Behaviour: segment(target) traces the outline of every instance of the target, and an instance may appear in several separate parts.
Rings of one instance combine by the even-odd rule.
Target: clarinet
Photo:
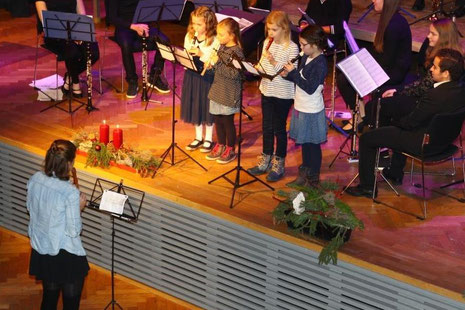
[[[87,86],[87,105],[86,109],[90,112],[93,108],[92,107],[92,84],[91,59],[90,42],[87,42],[86,45],[86,58],[87,56],[86,65]],[[75,174],[75,169],[73,170]]]
[[[143,101],[147,101],[148,100],[147,91],[147,68],[148,64],[147,59],[147,39],[145,35],[145,31],[143,32],[142,41],[142,96],[141,100]]]
[[[297,56],[290,60],[290,63],[293,63],[299,60],[304,54],[304,53],[302,50]],[[275,75],[276,76],[283,72],[285,69],[285,67],[282,67],[280,70],[279,69]]]

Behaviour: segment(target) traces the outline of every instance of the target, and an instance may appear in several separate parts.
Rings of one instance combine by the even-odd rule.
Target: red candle
[[[105,123],[107,122],[104,119],[102,124],[100,124],[99,133],[99,142],[102,143],[107,144],[109,141],[109,125]]]
[[[121,128],[120,129],[118,124],[115,129],[113,131],[113,144],[116,149],[119,149],[123,143],[123,132]]]

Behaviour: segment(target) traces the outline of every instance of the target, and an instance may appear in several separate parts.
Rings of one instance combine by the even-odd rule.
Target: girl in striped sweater
[[[260,175],[269,172],[266,179],[271,182],[280,180],[284,175],[284,164],[287,151],[287,142],[286,123],[289,111],[293,103],[294,93],[294,83],[286,80],[279,75],[271,80],[264,78],[260,82],[262,114],[263,148],[262,153],[258,158],[258,164],[247,171],[254,175]],[[265,30],[267,37],[263,46],[262,55],[257,68],[271,75],[278,73],[283,67],[287,63],[298,55],[298,48],[296,44],[291,41],[290,30],[290,22],[287,14],[282,11],[272,11],[267,17]]]

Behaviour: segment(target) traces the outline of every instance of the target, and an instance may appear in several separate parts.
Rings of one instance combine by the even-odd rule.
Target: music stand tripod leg
[[[159,165],[155,169],[151,177],[154,178],[158,170],[166,159],[167,155],[171,152],[171,166],[175,165],[174,158],[175,154],[174,153],[176,147],[179,150],[188,158],[185,159],[190,159],[193,161],[205,171],[208,170],[190,155],[178,146],[175,140],[175,124],[178,122],[175,118],[175,110],[176,90],[177,86],[176,85],[176,64],[175,60],[172,64],[173,79],[172,108],[172,127],[171,125],[172,140],[170,145],[166,151],[162,154],[161,159]]]
[[[114,310],[116,304],[121,310],[123,309],[118,303],[115,299],[115,294],[114,273],[114,253],[115,249],[114,245],[115,235],[115,223],[114,216],[111,216],[112,224],[112,242],[111,263],[111,285],[112,293],[111,291],[112,298],[111,300],[104,309],[105,310],[109,308],[111,305],[111,309]]]
[[[267,187],[274,192],[274,188],[257,177],[251,174],[241,166],[242,140],[242,119],[244,111],[241,103],[239,111],[239,117],[238,144],[237,161],[237,165],[232,169],[224,173],[209,181],[208,184],[211,184],[221,178],[223,178],[231,184],[233,185],[233,190],[230,202],[230,208],[235,207],[233,205],[236,192],[237,189],[257,181]],[[240,185],[240,174],[242,170],[252,178],[252,180],[246,182]],[[235,171],[236,173],[234,182],[230,180],[230,179],[226,176]]]

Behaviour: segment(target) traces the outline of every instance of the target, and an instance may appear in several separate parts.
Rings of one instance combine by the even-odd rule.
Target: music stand
[[[73,41],[81,41],[86,43],[86,52],[87,68],[86,72],[87,78],[87,104],[74,98],[71,90],[68,97],[68,110],[58,106],[67,99],[58,102],[40,111],[43,112],[54,107],[66,112],[72,114],[85,105],[88,113],[99,109],[92,106],[92,79],[90,67],[91,61],[90,42],[96,42],[96,35],[94,23],[92,17],[85,15],[44,10],[42,11],[43,19],[43,25],[44,33],[46,38],[63,39],[69,44]],[[73,110],[72,105],[73,100],[81,104]]]
[[[223,178],[228,182],[233,185],[233,190],[230,202],[230,208],[233,208],[233,204],[235,195],[237,189],[257,181],[267,187],[274,192],[274,188],[260,179],[256,176],[250,173],[245,169],[241,165],[241,156],[242,134],[242,117],[245,112],[242,106],[242,97],[241,102],[239,117],[239,129],[238,142],[237,163],[236,167],[232,168],[232,169],[209,181],[208,184],[210,184],[221,178]],[[259,74],[264,74],[254,69],[252,70],[253,66],[251,67],[251,65],[237,58],[237,56],[232,60],[231,64],[234,68],[247,71],[251,70]],[[244,172],[253,179],[244,183],[240,184],[240,175],[241,171]],[[235,171],[236,173],[234,182],[226,176]]]
[[[248,7],[247,2],[248,1],[242,0],[201,0],[199,1],[195,1],[194,4],[196,7],[201,6],[205,6],[209,8],[216,13],[217,13],[224,9],[231,8],[240,10],[244,10]]]
[[[104,309],[111,307],[112,310],[115,310],[115,305],[119,307],[119,309],[123,309],[115,299],[114,271],[115,235],[115,218],[131,223],[137,222],[145,196],[145,192],[129,187],[123,186],[123,180],[121,180],[119,184],[99,178],[95,182],[90,201],[88,207],[110,215],[112,227],[111,256],[111,287],[112,291],[111,296],[111,300]],[[114,193],[121,194],[117,196],[125,195],[127,199],[124,202],[124,206],[120,212],[115,210],[118,208],[109,208],[106,198],[107,192],[110,192],[113,196]]]
[[[375,160],[374,174],[374,178],[373,191],[372,198],[373,202],[378,203],[380,202],[376,200],[376,194],[378,174],[382,177],[382,178],[389,186],[394,192],[396,196],[400,196],[400,195],[389,180],[386,178],[380,170],[379,164],[381,149],[379,146],[377,149]],[[381,106],[381,98],[378,98],[376,105],[375,129],[379,128],[379,118]],[[354,181],[358,178],[360,174],[356,172],[356,174],[351,180],[343,189],[341,193],[342,194],[347,190]]]
[[[351,141],[351,148],[349,154],[349,162],[353,162],[357,160],[356,144],[357,130],[357,115],[360,110],[363,116],[363,106],[360,105],[360,99],[376,90],[379,87],[389,80],[389,77],[386,73],[369,52],[364,47],[353,54],[336,64],[345,76],[356,92],[356,101],[355,108],[352,112],[352,123],[353,121],[352,131],[340,147],[339,151],[329,165],[330,169],[340,153],[344,153],[343,149],[348,142]]]
[[[183,153],[187,157],[186,159],[190,159],[193,161],[204,170],[207,171],[207,169],[186,152],[181,148],[177,144],[175,140],[175,124],[178,122],[175,118],[175,111],[176,81],[176,69],[175,65],[178,64],[190,70],[198,72],[198,70],[195,65],[192,57],[185,48],[175,47],[157,42],[157,45],[162,57],[166,60],[172,63],[173,81],[172,110],[171,143],[161,156],[160,162],[153,173],[152,178],[155,176],[158,170],[166,159],[167,155],[171,153],[171,166],[176,164],[174,160],[175,153],[175,149],[177,149]]]
[[[187,0],[142,0],[138,2],[132,23],[144,23],[146,24],[154,22],[156,23],[158,32],[160,28],[159,23],[161,21],[179,20],[182,15]],[[149,101],[161,103],[161,101],[149,100],[153,93],[153,86],[151,89],[150,94],[148,94],[147,83],[147,50],[146,37],[142,35],[142,46],[143,62],[142,66],[143,70],[143,77],[141,102],[146,102],[145,110],[147,110],[148,104]],[[158,42],[158,36],[155,36],[155,42]]]

